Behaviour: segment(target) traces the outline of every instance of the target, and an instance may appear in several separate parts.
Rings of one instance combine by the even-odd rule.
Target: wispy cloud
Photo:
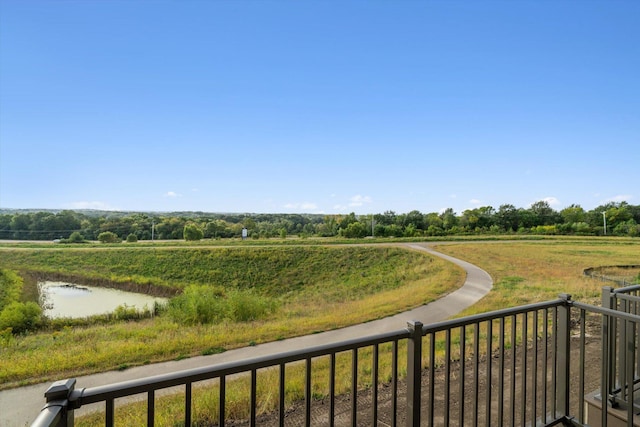
[[[473,205],[478,205],[482,204],[482,201],[478,199],[473,199],[469,200],[469,203]]]
[[[181,197],[182,195],[173,191],[169,191],[164,195],[165,197],[174,198]]]
[[[349,206],[354,207],[358,207],[363,205],[372,203],[372,199],[368,196],[356,195],[352,197],[351,196]]]

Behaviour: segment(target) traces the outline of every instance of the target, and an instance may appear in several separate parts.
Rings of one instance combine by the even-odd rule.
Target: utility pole
[[[604,234],[606,237],[607,233],[606,216],[606,211],[604,212],[602,212],[604,225]]]
[[[155,222],[156,221],[152,220],[152,242],[154,239],[154,234]]]

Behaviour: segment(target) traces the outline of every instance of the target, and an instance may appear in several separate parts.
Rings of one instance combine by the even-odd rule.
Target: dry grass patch
[[[640,243],[636,240],[600,240],[595,238],[588,240],[561,240],[533,242],[487,242],[451,244],[437,246],[437,250],[472,263],[487,271],[494,279],[494,287],[491,292],[475,305],[460,315],[466,315],[484,312],[504,307],[508,307],[554,299],[561,293],[571,294],[573,299],[599,305],[602,287],[609,284],[585,276],[583,272],[586,268],[607,265],[619,265],[636,264],[640,262]]]

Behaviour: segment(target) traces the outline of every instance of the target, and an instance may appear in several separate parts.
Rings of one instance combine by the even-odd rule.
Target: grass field
[[[193,285],[217,287],[224,291],[249,289],[257,295],[277,301],[277,309],[260,321],[246,322],[221,321],[211,324],[184,325],[164,316],[134,322],[124,322],[63,328],[3,339],[0,349],[0,383],[4,387],[150,363],[187,357],[337,328],[389,315],[426,303],[462,284],[464,276],[460,269],[423,253],[391,246],[226,247],[140,248],[133,247],[95,248],[59,248],[3,249],[0,267],[24,271],[42,277],[50,275],[66,277],[80,282],[105,280],[122,285],[144,284],[160,289],[181,290]]]
[[[494,288],[486,297],[469,309],[460,314],[461,316],[488,311],[503,307],[509,307],[557,298],[560,293],[571,294],[573,299],[599,305],[602,286],[614,286],[609,282],[604,282],[587,277],[583,273],[586,268],[593,267],[617,265],[640,265],[640,241],[631,239],[568,239],[567,238],[534,242],[520,242],[498,243],[491,242],[457,243],[438,245],[437,250],[472,263],[486,270],[494,280]],[[627,270],[629,277],[637,277],[640,271]]]

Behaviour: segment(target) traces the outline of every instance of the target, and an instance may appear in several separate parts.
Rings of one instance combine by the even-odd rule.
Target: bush
[[[24,303],[20,302],[12,302],[4,308],[0,314],[0,330],[6,330],[10,328],[14,334],[17,334],[36,329],[42,324],[42,309],[34,302],[28,302]]]
[[[68,239],[67,239],[69,243],[84,243],[85,240],[83,235],[79,232],[75,231],[77,232],[73,232]]]
[[[137,237],[135,234],[132,233],[127,236],[126,241],[129,243],[134,243],[138,242],[138,238]]]
[[[257,320],[263,318],[276,309],[276,302],[269,298],[260,296],[251,291],[233,291],[226,299],[226,318],[233,321],[243,322]]]
[[[17,301],[20,297],[23,284],[23,280],[18,274],[13,271],[4,269],[0,269],[0,312],[6,306],[13,302]]]
[[[102,243],[118,243],[122,241],[118,235],[112,232],[108,231],[104,232],[103,232],[98,235],[98,240]]]
[[[224,320],[235,321],[246,321],[257,320],[264,317],[275,310],[277,306],[274,300],[264,296],[260,296],[251,291],[244,291],[234,290],[225,295],[222,289],[215,287],[203,285],[193,285],[187,287],[182,294],[170,300],[167,309],[169,316],[176,322],[188,325],[219,322]]]
[[[191,223],[185,225],[183,233],[185,241],[198,241],[202,239],[204,235],[202,229],[195,224]]]

